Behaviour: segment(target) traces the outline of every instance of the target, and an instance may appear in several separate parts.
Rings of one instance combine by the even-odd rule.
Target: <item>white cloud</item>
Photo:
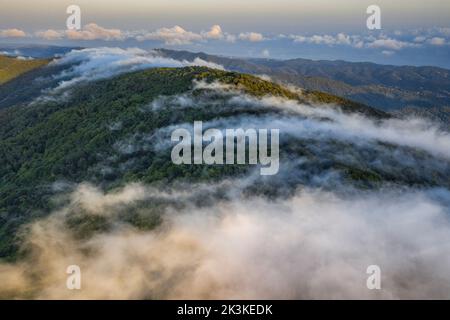
[[[253,42],[259,42],[264,40],[264,36],[260,33],[252,32],[247,32],[245,33],[240,33],[239,35],[239,39],[241,40]]]
[[[58,40],[63,38],[64,36],[64,32],[60,31],[58,31],[51,29],[49,29],[45,31],[39,31],[35,33],[35,37],[36,36],[43,39],[50,40]]]
[[[23,56],[17,56],[16,59],[21,60],[34,60],[34,59],[33,57]]]
[[[137,38],[138,41],[153,40],[157,40],[164,41],[168,45],[179,45],[190,44],[195,41],[200,41],[204,38],[201,35],[193,32],[187,31],[178,25],[171,28],[161,28],[157,30],[138,37]]]
[[[34,37],[50,40],[68,39],[73,40],[119,40],[134,39],[141,41],[151,40],[161,41],[167,45],[187,45],[199,42],[206,43],[212,40],[218,40],[234,44],[237,40],[255,42],[272,39],[265,34],[254,32],[244,32],[233,34],[225,32],[220,25],[216,24],[205,30],[197,32],[187,30],[178,25],[171,27],[164,27],[154,30],[138,30],[122,31],[118,29],[106,29],[94,23],[86,25],[81,31],[71,30],[57,30],[51,29],[34,32]],[[382,54],[390,55],[392,51],[398,51],[405,48],[421,47],[426,45],[441,46],[449,43],[450,28],[434,28],[403,31],[396,30],[392,34],[382,33],[377,35],[371,34],[362,35],[341,33],[333,34],[319,34],[307,35],[295,34],[287,35],[283,34],[277,35],[274,39],[291,39],[296,43],[304,43],[313,45],[340,46],[347,46],[358,49],[380,49]],[[26,37],[26,33],[18,29],[0,30],[0,37]]]
[[[326,35],[321,36],[319,35],[315,35],[310,38],[310,42],[312,43],[319,44],[329,44],[327,45],[335,44],[335,40],[332,36]]]
[[[429,40],[430,45],[441,46],[446,44],[446,42],[445,38],[439,37],[433,37],[433,38]]]
[[[235,35],[231,34],[227,34],[225,38],[227,42],[234,43],[236,41],[237,37]]]
[[[5,38],[21,38],[26,37],[26,33],[19,29],[14,28],[10,29],[0,30],[0,37]]]
[[[151,32],[138,34],[135,38],[139,41],[152,40],[163,41],[167,45],[187,45],[196,42],[206,42],[209,40],[223,40],[227,42],[234,43],[237,39],[236,35],[224,32],[220,25],[215,24],[207,31],[202,31],[198,33],[186,30],[178,25],[171,28],[161,28]],[[262,35],[248,34],[248,40],[258,41],[258,37],[262,37]]]
[[[352,36],[342,33],[340,33],[335,36],[326,34],[324,35],[302,36],[303,35],[291,35],[288,37],[292,39],[298,43],[306,43],[320,45],[346,45],[353,46],[359,48],[365,44],[361,41],[359,36]]]
[[[396,52],[388,50],[383,50],[382,53],[383,55],[390,56],[394,54]]]
[[[139,41],[152,40],[162,41],[167,45],[178,45],[189,44],[200,41],[206,41],[210,39],[224,39],[229,42],[235,42],[236,36],[223,32],[220,25],[213,25],[209,31],[203,31],[199,33],[188,31],[177,25],[170,28],[160,28],[154,31],[135,31],[123,32],[118,29],[107,29],[93,23],[87,25],[81,30],[68,30],[64,31],[51,29],[35,32],[36,37],[48,40],[59,40],[65,38],[72,40],[124,40],[128,38],[134,38]]]
[[[26,248],[32,252],[30,259],[10,264],[0,263],[0,293],[9,293],[20,298],[32,293],[32,298],[49,299],[139,299],[151,297],[167,299],[395,299],[446,298],[450,261],[448,250],[450,225],[448,221],[448,209],[425,192],[407,191],[402,194],[386,191],[382,195],[372,192],[345,198],[326,192],[305,190],[286,200],[270,201],[260,198],[216,202],[210,207],[190,207],[164,217],[164,225],[154,231],[140,231],[121,225],[87,240],[74,238],[65,221],[72,214],[87,204],[88,213],[112,219],[109,213],[120,207],[132,208],[137,198],[132,192],[135,188],[140,195],[151,197],[152,193],[137,185],[127,187],[119,192],[106,194],[93,188],[75,191],[70,202],[71,208],[65,208],[31,225],[26,237]],[[64,270],[74,259],[82,268],[85,287],[81,290],[70,291],[60,284],[66,281]],[[383,289],[375,293],[366,287],[366,267],[374,263],[383,267]],[[37,269],[46,271],[38,282],[31,271]]]
[[[409,47],[417,46],[418,45],[390,38],[385,38],[381,39],[378,39],[372,42],[367,45],[369,48],[383,48],[393,50],[400,50],[404,48]]]
[[[81,31],[75,30],[67,30],[66,33],[67,38],[74,40],[123,40],[124,36],[120,29],[107,29],[100,26],[94,23],[91,23],[86,25]]]
[[[421,43],[425,41],[426,39],[426,37],[424,36],[418,36],[416,37],[415,37],[413,41],[417,43]]]
[[[225,68],[221,65],[211,62],[206,61],[196,57],[192,63],[186,62],[188,61],[183,61],[184,64],[188,65],[201,66],[210,68],[214,69],[225,70]]]
[[[339,33],[337,36],[337,43],[340,44],[345,44],[350,45],[352,44],[352,40],[351,40],[350,36],[347,35],[342,33]]]
[[[233,43],[238,39],[245,41],[258,42],[265,40],[264,34],[253,32],[244,32],[237,35],[224,32],[220,25],[215,24],[207,31],[202,31],[199,33],[189,31],[177,25],[171,28],[161,28],[154,31],[135,36],[138,41],[155,40],[162,41],[167,45],[187,45],[196,42],[205,42],[209,40],[223,40],[227,42]]]
[[[419,34],[419,31],[409,32],[415,35],[411,40],[398,39],[390,37],[385,34],[382,34],[377,37],[370,35],[366,36],[354,35],[348,35],[344,33],[340,33],[336,35],[318,34],[309,36],[301,35],[292,35],[286,36],[291,39],[296,43],[302,43],[320,45],[326,45],[330,46],[337,45],[346,45],[360,49],[365,48],[380,49],[384,49],[383,54],[392,54],[391,51],[397,51],[406,48],[420,47],[426,43],[433,45],[444,45],[449,42],[443,37],[436,37],[428,39],[432,32],[436,33],[436,30],[426,30],[428,36]],[[280,39],[287,38],[283,34],[277,37]],[[438,30],[442,34],[446,31],[441,28]],[[406,37],[405,32],[401,35]]]
[[[222,39],[224,36],[222,29],[220,25],[215,25],[211,27],[210,31],[203,33],[203,35],[205,38],[212,39]]]
[[[77,83],[85,81],[92,81],[111,77],[120,74],[149,68],[162,67],[182,67],[195,65],[218,69],[224,69],[222,66],[199,59],[195,59],[193,62],[181,61],[176,60],[159,56],[156,52],[143,50],[138,48],[130,48],[126,49],[105,47],[103,48],[92,48],[80,50],[73,50],[61,58],[53,63],[57,65],[67,65],[76,64],[73,68],[60,74],[60,77],[70,78],[61,82],[55,92],[61,89],[69,87]]]

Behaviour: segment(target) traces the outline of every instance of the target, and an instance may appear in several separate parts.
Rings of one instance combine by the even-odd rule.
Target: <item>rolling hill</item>
[[[200,67],[155,68],[123,74],[107,79],[78,84],[68,90],[69,96],[62,95],[58,98],[38,100],[31,104],[19,102],[0,111],[0,256],[9,259],[17,258],[18,238],[20,228],[27,223],[46,215],[55,208],[54,195],[70,190],[74,184],[88,182],[111,191],[128,183],[139,182],[164,188],[179,183],[219,182],[227,179],[243,177],[251,172],[252,166],[247,165],[177,166],[170,161],[170,150],[164,142],[173,126],[188,125],[198,120],[220,126],[247,126],[278,126],[285,135],[281,141],[281,159],[289,173],[289,179],[283,174],[268,181],[262,180],[245,191],[249,194],[258,194],[270,197],[285,197],[301,186],[318,184],[323,188],[333,190],[337,182],[317,180],[317,176],[335,175],[354,188],[365,190],[390,185],[449,187],[450,163],[414,147],[397,145],[395,140],[383,141],[383,137],[366,139],[353,125],[347,130],[342,122],[366,123],[361,128],[374,126],[374,131],[378,122],[389,121],[390,116],[383,112],[346,99],[315,91],[296,92],[280,85],[249,75]],[[86,234],[105,228],[105,221],[93,221],[82,215],[71,222],[77,231]],[[140,228],[151,228],[156,222],[154,215],[147,217],[136,213],[120,218]],[[23,75],[5,85],[20,85],[28,75]],[[28,94],[34,97],[42,92],[30,85]],[[354,136],[370,141],[365,144],[351,141]]]
[[[5,83],[23,74],[46,65],[48,64],[50,60],[44,59],[33,59],[29,60],[11,57],[4,56],[0,56],[0,85]]]

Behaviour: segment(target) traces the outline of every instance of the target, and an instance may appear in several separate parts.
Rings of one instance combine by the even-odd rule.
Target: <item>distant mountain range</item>
[[[186,51],[178,51],[166,49],[155,49],[160,55],[177,60],[193,61],[197,58],[221,65],[228,70],[257,75],[264,75],[269,77],[274,81],[301,87],[308,90],[324,92],[400,115],[418,114],[445,123],[450,119],[450,71],[442,68],[427,66],[422,67],[382,65],[365,62],[327,61],[323,60],[318,61],[303,59],[282,60],[228,57],[207,54],[202,52],[197,53]],[[0,45],[0,54],[21,55],[37,58],[51,58],[59,56],[78,48],[37,45]]]
[[[63,55],[68,52],[74,49],[82,49],[79,47],[69,47],[46,45],[41,45],[19,44],[0,44],[0,55],[19,56],[31,57],[39,59],[39,58],[44,59],[51,58]]]
[[[161,55],[179,60],[193,61],[197,58],[218,64],[229,70],[259,75],[266,75],[277,81],[288,83],[310,90],[316,90],[347,98],[386,111],[398,111],[405,108],[410,112],[424,113],[420,109],[429,109],[426,114],[436,118],[448,119],[448,108],[450,104],[450,70],[434,67],[392,66],[364,62],[358,63],[342,61],[316,61],[304,59],[283,60],[220,57],[203,53],[196,53],[163,49],[156,49]]]
[[[312,128],[336,121],[318,109],[315,115],[300,115],[279,98],[307,105],[324,105],[337,106],[350,116],[356,113],[378,122],[391,118],[387,113],[340,97],[316,91],[292,91],[287,88],[251,75],[210,69],[205,67],[159,68],[130,73],[99,81],[79,84],[71,88],[68,98],[45,98],[45,93],[59,82],[52,75],[61,71],[62,66],[47,66],[26,73],[0,86],[0,126],[0,195],[0,220],[3,226],[0,232],[0,257],[15,256],[14,235],[20,226],[36,217],[43,215],[51,209],[51,198],[55,192],[48,186],[60,180],[66,180],[77,183],[88,181],[109,189],[131,181],[141,181],[147,183],[169,183],[177,181],[217,181],[229,176],[240,176],[248,172],[249,166],[176,166],[169,160],[170,152],[156,148],[159,134],[171,126],[198,120],[214,122],[218,119],[231,122],[260,121],[286,126],[285,130],[292,130],[311,121]],[[295,136],[283,142],[283,161],[291,162],[300,157],[308,158],[309,164],[299,164],[301,169],[291,168],[291,177],[283,192],[287,193],[299,185],[317,183],[306,172],[322,175],[330,171],[338,172],[357,188],[376,188],[384,183],[429,186],[447,186],[448,164],[435,169],[427,166],[423,173],[396,170],[398,159],[386,155],[384,168],[371,160],[377,153],[376,148],[390,150],[393,146],[380,144],[373,150],[362,150],[356,146],[330,138],[327,152],[323,152],[314,135],[310,136]],[[218,82],[233,89],[229,92],[195,87],[196,80],[212,84]],[[428,161],[429,156],[401,147],[399,151],[417,162]],[[282,190],[280,185],[275,184],[254,190],[275,195]],[[349,162],[346,158],[352,153],[357,158]],[[267,101],[259,99],[269,97]]]

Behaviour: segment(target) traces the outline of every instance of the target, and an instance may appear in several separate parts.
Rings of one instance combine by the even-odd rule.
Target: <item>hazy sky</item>
[[[18,28],[30,31],[52,28],[60,29],[65,27],[66,14],[64,9],[72,3],[81,6],[83,23],[93,22],[109,28],[132,29],[145,29],[180,25],[191,30],[202,30],[217,23],[230,32],[252,31],[265,32],[306,32],[357,31],[358,28],[365,28],[366,9],[369,4],[378,4],[382,9],[384,27],[389,28],[427,27],[437,25],[446,25],[450,20],[450,0],[444,0],[368,0],[226,0],[129,0],[125,1],[111,0],[38,0],[34,1],[24,0],[0,0],[0,28]]]
[[[450,68],[450,0],[251,0],[88,0],[0,0],[0,43],[36,43],[82,47],[107,46],[152,48],[157,47],[166,47],[226,55],[279,58],[341,59],[355,61],[370,61],[387,64],[435,65]],[[74,32],[66,29],[67,10],[68,5],[78,5],[81,9],[81,30]],[[369,30],[366,25],[368,6],[375,4],[381,8],[382,30]],[[0,50],[0,54],[15,54],[4,50]]]

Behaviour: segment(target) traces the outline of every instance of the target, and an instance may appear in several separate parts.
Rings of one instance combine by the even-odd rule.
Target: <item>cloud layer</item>
[[[130,158],[150,150],[162,152],[171,148],[167,135],[176,127],[188,127],[188,123],[177,121],[177,117],[192,109],[207,110],[211,120],[204,122],[204,128],[279,128],[283,149],[292,151],[283,159],[278,176],[263,178],[250,171],[244,176],[208,184],[181,183],[177,185],[151,186],[133,183],[110,193],[88,183],[76,184],[70,192],[55,194],[55,204],[61,204],[46,217],[25,227],[23,248],[27,255],[16,263],[0,263],[0,296],[9,298],[82,299],[352,299],[447,298],[450,292],[450,195],[448,178],[450,174],[449,133],[438,129],[431,123],[422,120],[372,119],[360,114],[349,114],[332,105],[312,105],[270,96],[255,98],[244,94],[235,87],[219,83],[195,82],[192,91],[174,96],[162,96],[142,108],[142,112],[171,112],[175,120],[170,126],[117,142],[113,147]],[[157,57],[151,52],[138,49],[99,48],[72,51],[57,63],[74,65],[66,75],[71,79],[66,85],[112,76],[124,72],[152,66],[185,66],[183,62]],[[361,187],[342,176],[338,168],[329,163],[363,167],[388,177],[377,188]],[[82,290],[72,291],[66,289],[66,267],[74,264],[80,266],[82,274]],[[366,268],[371,265],[381,266],[382,291],[368,290]],[[146,219],[159,218],[162,222],[155,228],[138,228],[125,219],[135,212]],[[93,221],[100,221],[100,227],[91,232],[79,230]],[[110,130],[121,130],[119,124]]]
[[[122,49],[118,48],[102,47],[104,48],[96,48],[77,50],[73,50],[60,59],[54,61],[52,64],[62,66],[66,65],[70,67],[56,77],[63,79],[60,83],[58,89],[62,89],[84,81],[92,81],[104,78],[108,78],[123,73],[130,72],[149,68],[162,67],[204,66],[223,70],[222,66],[202,60],[198,58],[192,62],[182,61],[162,57],[152,50],[148,51],[137,48]]]
[[[412,191],[400,194],[386,192],[382,194],[358,195],[344,199],[319,191],[304,191],[287,200],[273,202],[260,198],[219,202],[208,208],[191,208],[176,212],[169,209],[161,227],[153,231],[144,232],[119,224],[111,231],[86,240],[77,239],[64,221],[82,207],[92,215],[114,215],[113,207],[131,208],[135,202],[146,195],[145,187],[134,185],[114,194],[103,194],[94,188],[81,187],[73,194],[70,206],[33,225],[30,230],[26,246],[33,254],[29,259],[16,265],[0,264],[1,296],[19,297],[26,292],[35,298],[52,299],[321,299],[352,299],[446,298],[450,289],[450,259],[448,255],[450,237],[449,208],[425,193]],[[80,265],[82,273],[82,291],[67,291],[65,269],[72,264]],[[382,291],[371,291],[366,288],[367,266],[376,264],[382,268]],[[445,196],[448,201],[450,196],[447,192]]]
[[[294,43],[299,44],[334,46],[349,46],[355,49],[374,49],[398,51],[407,48],[419,48],[425,46],[444,46],[450,44],[450,33],[447,28],[433,28],[388,32],[382,31],[363,34],[348,34],[344,33],[330,34],[282,34],[278,35],[264,34],[252,31],[241,32],[236,34],[228,33],[218,24],[212,26],[209,30],[197,32],[188,30],[181,26],[164,27],[151,31],[140,30],[130,31],[106,28],[90,22],[80,30],[55,30],[51,29],[34,32],[34,37],[49,40],[59,40],[66,39],[75,41],[80,40],[91,41],[95,40],[112,41],[136,40],[140,42],[147,41],[157,41],[172,46],[180,46],[211,41],[222,41],[230,43],[241,41],[254,43],[266,41],[289,39]],[[17,29],[0,30],[0,37],[26,37],[27,35],[24,31]]]
[[[54,211],[23,229],[25,257],[13,263],[0,262],[0,297],[16,298],[65,299],[352,299],[446,298],[450,297],[450,190],[450,135],[429,122],[419,119],[373,119],[360,114],[350,114],[333,105],[316,105],[270,96],[257,98],[246,95],[236,87],[215,82],[194,82],[192,90],[175,96],[161,96],[140,108],[140,112],[158,113],[167,111],[173,114],[170,125],[151,132],[135,133],[113,144],[114,154],[107,156],[97,169],[116,168],[117,172],[131,170],[121,160],[120,154],[137,161],[139,156],[148,157],[148,151],[170,154],[170,134],[174,128],[190,128],[191,123],[182,122],[180,115],[189,111],[205,111],[209,116],[203,128],[276,128],[280,130],[282,158],[279,175],[267,178],[257,175],[251,170],[242,176],[204,184],[181,182],[164,186],[133,183],[109,192],[88,183],[75,184],[64,191],[55,192]],[[97,48],[72,51],[55,63],[70,66],[60,77],[67,79],[60,83],[60,90],[78,83],[110,77],[125,72],[159,66],[183,67],[190,63],[158,57],[154,52],[138,49]],[[340,167],[361,169],[379,175],[374,185],[360,185],[346,176]],[[73,291],[66,289],[66,268],[70,265],[79,265],[82,273],[82,289]],[[368,290],[366,268],[378,264],[382,273],[382,291]],[[155,228],[140,228],[129,222],[132,214],[145,221],[161,220]],[[101,224],[92,231],[83,229],[93,221]],[[110,126],[111,131],[121,131],[121,123]]]

